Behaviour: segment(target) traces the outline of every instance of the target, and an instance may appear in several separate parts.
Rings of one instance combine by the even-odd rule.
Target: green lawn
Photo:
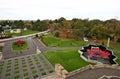
[[[10,33],[10,30],[5,30],[5,33]]]
[[[24,50],[28,49],[28,45],[27,42],[23,42],[25,43],[21,46],[15,45],[17,44],[12,43],[12,50],[15,51]]]
[[[38,31],[26,30],[22,30],[22,36],[32,34],[40,32]],[[15,33],[12,35],[17,36],[21,36],[21,33]]]
[[[120,50],[120,43],[116,43],[110,42],[110,47],[108,48],[116,50]]]
[[[120,50],[120,43],[115,43],[112,41],[110,41],[109,48],[110,49],[116,50]],[[107,47],[107,40],[104,40],[104,46]],[[96,43],[96,45],[101,45],[101,43]]]
[[[80,56],[78,52],[78,49],[72,49],[68,50],[64,50],[52,51],[44,53],[45,55],[54,67],[56,63],[60,63],[65,69],[69,71],[69,72],[77,69],[87,65],[91,63],[89,63],[83,60]]]
[[[84,46],[88,45],[88,42],[84,42],[83,40],[79,41],[77,41],[73,39],[67,39],[57,38],[51,35],[46,35],[48,36],[43,36],[43,40],[46,45],[50,47],[63,47],[76,46]]]
[[[119,64],[120,67],[120,52],[116,52],[114,53],[117,58],[116,62]]]

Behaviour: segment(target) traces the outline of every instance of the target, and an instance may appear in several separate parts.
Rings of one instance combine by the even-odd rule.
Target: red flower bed
[[[20,46],[24,44],[24,42],[20,40],[19,40],[14,43],[19,46]]]
[[[103,51],[99,48],[96,48],[92,49],[87,49],[87,51],[91,56],[103,58],[108,58],[110,54],[111,53],[106,52],[108,51]]]

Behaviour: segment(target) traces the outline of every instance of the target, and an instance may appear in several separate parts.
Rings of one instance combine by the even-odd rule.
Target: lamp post
[[[107,44],[107,48],[108,46],[109,48],[110,38],[108,38]]]
[[[21,25],[21,30],[20,34],[22,37],[22,27]]]
[[[0,34],[2,30],[1,24],[0,27]]]

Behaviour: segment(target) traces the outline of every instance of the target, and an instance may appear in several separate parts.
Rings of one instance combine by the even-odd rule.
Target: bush
[[[35,37],[38,38],[38,34],[36,34]]]
[[[120,42],[120,38],[118,38],[117,42]]]
[[[0,47],[0,52],[2,52],[2,48],[4,47]]]
[[[55,32],[55,36],[54,34],[55,37],[59,37],[59,32]]]

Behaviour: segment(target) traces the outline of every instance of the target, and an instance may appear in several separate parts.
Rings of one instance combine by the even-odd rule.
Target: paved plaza
[[[108,68],[98,68],[94,69],[88,70],[81,72],[80,72],[71,76],[65,79],[97,79],[105,75],[108,76],[118,76],[119,78],[120,74],[120,70]]]
[[[34,79],[39,78],[39,79],[43,78],[43,79],[47,76],[49,77],[50,74],[54,73],[54,67],[52,66],[44,55],[43,52],[47,51],[58,50],[70,49],[69,47],[63,48],[50,47],[46,47],[41,41],[35,38],[28,37],[26,38],[14,39],[12,40],[4,41],[5,47],[4,45],[3,52],[2,51],[3,58],[1,62],[0,60],[0,79]],[[14,42],[18,40],[22,40],[27,42],[28,44],[28,49],[19,51],[13,51],[11,46],[12,46],[13,41]],[[42,52],[39,54],[37,54],[37,49],[38,49]],[[57,76],[52,77],[51,79],[56,77]]]
[[[54,50],[53,48],[49,48],[44,46],[38,39],[27,37],[29,38],[22,38],[18,39],[10,40],[4,42],[5,44],[4,48],[3,49],[3,53],[2,51],[3,58],[1,62],[0,60],[0,79],[34,79],[38,78],[40,79],[54,72],[54,68],[49,62],[45,56],[44,57],[43,53],[37,54],[37,49],[38,49],[42,52],[49,50]],[[13,42],[17,41],[18,40],[22,40],[27,42],[28,44],[28,49],[19,51],[14,51],[13,52],[12,47],[11,48]]]
[[[4,59],[7,59],[16,57],[28,55],[37,53],[36,52],[36,46],[34,45],[34,41],[32,39],[29,38],[25,39],[19,39],[22,40],[26,41],[28,45],[28,49],[27,50],[15,51],[12,50],[12,43],[18,40],[13,40],[7,41],[6,40],[5,45],[3,49],[3,55]]]
[[[0,62],[0,79],[35,79],[39,77],[39,79],[40,79],[45,76],[49,74],[54,72],[54,68],[53,67],[48,61],[42,53],[40,54],[32,55],[19,57],[15,58],[8,59]]]
[[[5,47],[4,45],[2,56],[3,54],[3,59],[7,59],[17,57],[23,56],[27,55],[36,54],[37,48],[42,52],[54,50],[61,50],[66,48],[61,48],[51,47],[47,47],[44,45],[42,45],[44,44],[37,39],[33,38],[28,37],[30,38],[25,38],[10,40],[3,43],[5,43]],[[12,43],[18,40],[21,40],[26,41],[28,45],[28,49],[19,51],[13,51],[11,45],[12,47]],[[69,49],[68,47],[67,49]]]

